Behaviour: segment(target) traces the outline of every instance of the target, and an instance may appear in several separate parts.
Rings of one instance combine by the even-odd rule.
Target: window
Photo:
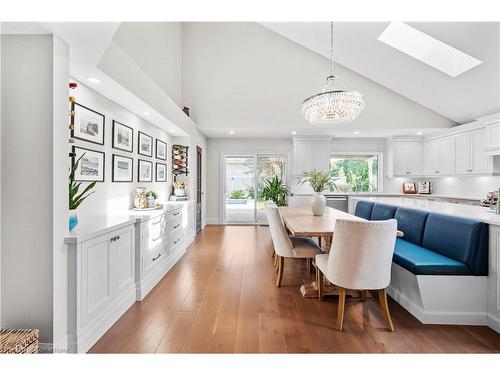
[[[379,154],[369,154],[367,155],[335,155],[330,158],[330,171],[331,175],[334,179],[334,183],[330,190],[333,191],[340,191],[345,192],[349,191],[358,192],[375,192],[379,191]]]

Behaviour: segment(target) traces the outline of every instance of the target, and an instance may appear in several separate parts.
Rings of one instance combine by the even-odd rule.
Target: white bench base
[[[391,283],[387,290],[388,294],[421,322],[427,324],[487,325],[498,331],[498,327],[491,326],[487,310],[487,276],[457,276],[435,275],[415,275],[393,262],[391,274]]]

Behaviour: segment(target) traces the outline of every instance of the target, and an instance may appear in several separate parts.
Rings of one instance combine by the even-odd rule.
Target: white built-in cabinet
[[[420,141],[396,140],[392,142],[393,176],[420,176],[429,177],[463,175],[490,175],[494,173],[494,168],[492,156],[493,152],[488,153],[488,147],[492,147],[490,138],[495,136],[496,129],[492,127],[476,127],[451,134]]]
[[[77,241],[68,244],[68,348],[70,352],[79,353],[86,352],[119,318],[135,301],[135,230],[133,222],[129,224],[81,241]]]
[[[393,152],[393,171],[394,175],[398,175],[413,176],[422,174],[421,173],[422,142],[416,141],[403,141],[399,142],[395,142]]]
[[[330,149],[330,137],[318,139],[303,138],[293,139],[293,176],[301,176],[306,172],[315,169],[326,171],[328,171],[330,167],[329,163]]]

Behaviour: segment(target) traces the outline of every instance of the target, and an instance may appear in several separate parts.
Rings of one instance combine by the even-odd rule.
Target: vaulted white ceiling
[[[334,24],[334,60],[338,63],[410,99],[434,111],[459,123],[464,123],[481,116],[500,111],[500,22],[408,22],[409,25],[484,62],[457,77],[453,78],[377,40],[389,23],[385,22],[340,22]],[[326,22],[282,22],[278,23],[261,23],[266,27],[328,58],[330,49],[330,24]]]

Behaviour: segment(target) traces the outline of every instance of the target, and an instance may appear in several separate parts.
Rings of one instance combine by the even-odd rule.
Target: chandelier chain
[[[331,23],[331,36],[330,53],[331,67],[330,75],[333,76],[334,67],[333,58],[334,38],[333,40],[333,20]]]

